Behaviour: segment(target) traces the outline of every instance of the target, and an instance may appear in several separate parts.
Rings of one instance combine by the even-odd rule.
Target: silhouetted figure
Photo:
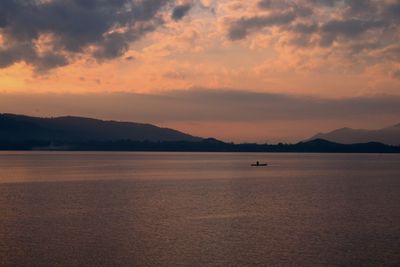
[[[254,163],[250,165],[256,167],[261,167],[268,166],[268,164],[266,163],[261,163],[258,161],[257,161]]]

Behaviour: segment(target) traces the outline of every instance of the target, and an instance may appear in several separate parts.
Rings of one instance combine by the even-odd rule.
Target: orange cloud
[[[400,52],[398,44],[400,36],[396,1],[364,1],[362,6],[352,1],[321,1],[317,0],[277,1],[253,0],[249,1],[231,0],[174,1],[164,0],[144,1],[134,0],[130,10],[109,1],[102,2],[111,14],[117,14],[122,23],[99,11],[100,6],[92,9],[82,6],[78,10],[88,16],[75,16],[68,28],[62,28],[60,22],[52,16],[45,4],[38,9],[48,26],[23,25],[21,18],[26,7],[21,7],[0,31],[0,86],[3,91],[34,92],[155,92],[196,87],[209,88],[229,88],[268,92],[279,92],[328,96],[361,95],[380,93],[399,94],[398,64]],[[98,31],[89,25],[101,17],[110,22]],[[62,4],[70,10],[72,3],[56,0],[46,5]],[[144,5],[149,8],[149,13],[137,12]],[[74,28],[75,19],[84,28]],[[71,38],[82,32],[81,38]],[[173,11],[179,12],[177,17],[173,17]],[[20,2],[7,0],[15,5]]]

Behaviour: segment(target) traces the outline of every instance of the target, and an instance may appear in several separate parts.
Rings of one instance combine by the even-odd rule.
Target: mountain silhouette
[[[161,128],[150,124],[146,124],[129,122],[105,121],[96,119],[69,116],[52,118],[42,118],[10,114],[0,114],[0,140],[13,142],[31,140],[45,140],[71,142],[78,141],[106,141],[121,140],[144,141],[188,141],[195,142],[200,141],[203,139],[193,136],[168,128]]]
[[[153,125],[129,122],[106,121],[95,119],[69,116],[52,118],[42,118],[8,114],[0,114],[0,150],[54,150],[77,151],[142,151],[219,152],[292,152],[331,153],[400,153],[400,146],[391,146],[376,142],[357,142],[353,144],[344,144],[319,138],[295,144],[267,144],[245,143],[240,144],[228,143],[212,138],[202,138],[193,136],[171,129],[158,127]]]
[[[377,142],[390,145],[400,145],[400,123],[392,126],[376,130],[355,129],[349,128],[345,128],[337,129],[333,131],[326,133],[320,133],[308,139],[309,140],[320,139],[324,139],[330,141],[344,144],[363,143],[373,142]]]
[[[372,152],[376,153],[395,152],[399,153],[399,147],[389,146],[382,143],[376,142],[357,143],[349,144],[344,144],[330,141],[323,139],[313,139],[313,140],[302,142],[292,145],[294,151],[299,152],[319,152],[342,153],[365,153]]]

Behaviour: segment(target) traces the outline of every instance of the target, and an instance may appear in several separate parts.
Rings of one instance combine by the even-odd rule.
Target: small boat
[[[256,167],[264,167],[269,165],[266,163],[259,163],[258,160],[255,164],[251,164],[251,166]]]

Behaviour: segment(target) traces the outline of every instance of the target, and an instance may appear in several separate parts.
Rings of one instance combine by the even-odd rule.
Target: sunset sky
[[[204,137],[211,136],[227,141],[254,141],[258,142],[297,141],[319,132],[347,126],[357,128],[379,128],[400,122],[400,0],[187,0],[0,0],[0,113],[6,112],[42,116],[73,115],[118,120],[144,122],[173,128]]]

